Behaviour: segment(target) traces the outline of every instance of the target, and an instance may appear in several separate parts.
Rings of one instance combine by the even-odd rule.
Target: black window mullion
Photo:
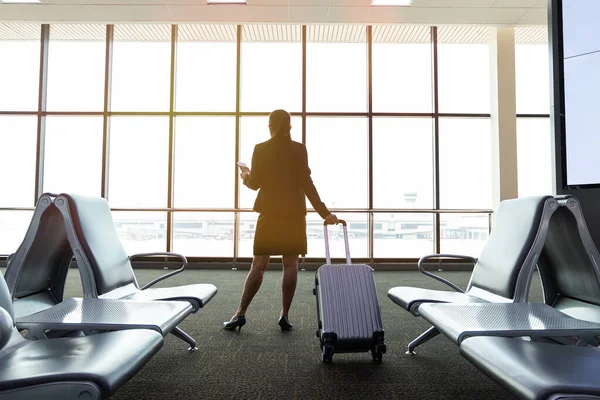
[[[174,172],[175,130],[174,132],[175,124],[174,116],[175,104],[175,92],[176,78],[178,25],[174,24],[171,31],[171,51],[170,55],[171,59],[170,72],[170,98],[169,121],[168,157],[168,180],[167,189],[168,193],[167,202],[167,208],[170,209],[174,207]],[[166,234],[167,238],[166,242],[167,252],[172,251],[173,245],[173,220],[174,216],[172,212],[168,210],[167,215]]]
[[[307,64],[306,59],[307,51],[306,53],[307,43],[307,25],[302,25],[302,75],[302,111],[301,115],[302,119],[302,143],[306,145],[306,114],[307,76],[306,72]]]
[[[434,25],[431,29],[432,56],[433,74],[432,78],[433,90],[434,127],[433,132],[433,148],[434,192],[434,210],[440,210],[440,176],[439,137],[439,86],[438,63],[438,28]],[[438,213],[434,213],[434,241],[435,253],[441,253],[441,215]]]
[[[366,33],[367,55],[367,91],[368,145],[367,149],[368,153],[367,157],[368,161],[368,209],[373,210],[373,200],[374,196],[373,189],[373,178],[374,174],[373,167],[373,106],[372,83],[372,26],[366,26]],[[368,255],[371,260],[372,265],[374,262],[374,216],[372,212],[368,212]]]
[[[102,161],[101,196],[108,200],[109,188],[109,167],[110,145],[110,119],[109,114],[111,107],[112,73],[113,48],[114,38],[114,25],[107,25],[106,30],[105,70],[104,100],[103,119]]]
[[[235,116],[236,120],[235,129],[235,159],[236,163],[234,166],[234,207],[236,211],[234,215],[234,244],[233,262],[235,267],[238,254],[239,228],[240,224],[239,199],[240,186],[238,176],[238,168],[237,163],[240,159],[240,144],[241,140],[240,136],[241,114],[240,116],[241,93],[241,52],[242,30],[242,25],[237,25],[236,42],[237,43],[236,50],[236,112]]]
[[[36,136],[36,155],[34,205],[43,192],[44,165],[45,143],[45,137],[46,117],[44,114],[46,110],[47,92],[48,62],[50,28],[50,24],[43,24],[41,28],[40,63],[39,82],[38,107],[37,131]]]

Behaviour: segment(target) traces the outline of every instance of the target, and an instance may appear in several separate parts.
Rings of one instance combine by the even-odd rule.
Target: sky
[[[174,206],[185,208],[234,208],[235,156],[235,118],[231,116],[176,116],[175,121]],[[429,118],[373,117],[373,205],[375,209],[433,209],[433,120]],[[111,116],[108,203],[115,208],[164,208],[167,204],[168,143],[169,121],[167,116]],[[331,208],[354,209],[368,207],[368,120],[364,117],[306,117],[306,142],[313,179],[325,203]],[[491,209],[491,128],[489,118],[440,118],[440,200],[442,209]],[[101,195],[102,116],[47,116],[44,161],[44,191]],[[307,43],[307,112],[367,112],[366,45],[353,43]],[[294,113],[301,111],[302,54],[301,43],[242,43],[241,112],[268,112],[280,107]],[[235,106],[236,43],[211,43],[183,42],[178,45],[175,111],[234,112]],[[373,44],[373,112],[432,113],[432,65],[430,44]],[[115,42],[114,48],[111,111],[169,111],[170,44],[166,42]],[[47,110],[69,112],[103,111],[105,42],[50,41]],[[26,214],[1,209],[11,207],[33,207],[34,197],[37,116],[0,116],[0,185],[6,189],[0,198],[0,237],[19,237],[29,223]],[[439,44],[439,110],[443,113],[490,113],[489,46]],[[0,42],[0,111],[36,111],[38,102],[39,42]],[[550,127],[548,118],[518,119],[519,196],[550,193],[552,189]],[[545,45],[516,45],[517,113],[549,113],[548,49]],[[243,116],[240,121],[240,160],[250,165],[254,145],[269,138],[267,116]],[[256,193],[240,185],[239,208],[251,209]],[[302,119],[292,118],[292,139],[302,141]],[[215,213],[176,214],[176,218],[213,219]],[[0,255],[10,251],[12,244],[0,245]],[[392,214],[376,214],[378,219],[391,220]],[[417,194],[413,203],[405,201],[406,194]],[[220,218],[233,220],[233,214],[218,214]],[[414,214],[401,214],[408,220],[416,218]],[[114,220],[126,214],[115,213]]]

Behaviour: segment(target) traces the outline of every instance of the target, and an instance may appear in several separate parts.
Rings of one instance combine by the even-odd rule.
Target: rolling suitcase
[[[331,362],[334,353],[362,352],[370,351],[374,361],[380,362],[386,351],[381,315],[372,268],[365,264],[351,264],[347,227],[345,220],[338,220],[342,224],[346,254],[346,264],[332,265],[330,255],[327,225],[324,223],[326,255],[326,263],[317,270],[315,278],[315,287],[312,293],[316,296],[317,304],[318,328],[316,334],[320,341],[323,362]]]

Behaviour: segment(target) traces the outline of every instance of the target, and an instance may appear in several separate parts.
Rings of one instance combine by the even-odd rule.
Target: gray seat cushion
[[[564,395],[597,396],[600,400],[600,380],[597,375],[600,368],[600,351],[594,348],[569,346],[539,342],[531,342],[517,339],[494,337],[472,337],[464,340],[460,346],[460,353],[480,370],[521,399],[534,400],[547,400],[550,396],[560,394]],[[575,397],[563,396],[555,399],[572,399]]]
[[[388,297],[396,304],[409,311],[410,311],[414,304],[426,302],[431,303],[481,303],[485,301],[464,293],[450,291],[434,290],[411,287],[394,287],[388,291]]]
[[[217,287],[211,284],[191,284],[193,285],[188,285],[173,287],[153,288],[149,288],[141,291],[137,291],[130,296],[126,297],[127,299],[144,300],[164,300],[173,301],[177,300],[190,302],[194,304],[194,312],[199,308],[203,308],[217,293]]]
[[[550,196],[537,196],[531,197],[507,200],[501,202],[496,212],[496,218],[492,232],[474,267],[468,291],[473,287],[506,299],[518,299],[524,290],[521,277],[528,279],[529,273],[536,264],[537,260],[536,246],[541,247],[538,234],[547,204],[546,202],[557,204]],[[387,292],[390,299],[400,306],[409,311],[417,303],[480,303],[485,301],[457,292],[432,290],[406,287],[396,287]]]
[[[34,341],[23,340],[14,346],[9,347],[0,352],[0,391],[59,382],[93,382],[99,387],[103,395],[109,396],[113,393],[143,367],[150,358],[162,347],[163,339],[159,333],[148,330],[132,330],[104,333],[85,337],[53,339]]]
[[[538,234],[542,221],[547,200],[551,200],[552,196],[534,196],[502,201],[497,209],[492,231],[486,243],[479,256],[472,275],[471,285],[507,299],[514,298],[519,276],[522,272],[522,268],[530,268],[535,265],[538,255],[528,261],[528,256],[536,244],[540,244]]]

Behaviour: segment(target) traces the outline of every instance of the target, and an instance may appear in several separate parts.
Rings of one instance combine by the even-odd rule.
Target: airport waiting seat
[[[551,216],[537,267],[540,275],[544,296],[544,303],[499,304],[425,304],[420,307],[421,316],[458,345],[468,336],[498,336],[513,337],[528,336],[534,339],[555,338],[563,342],[577,338],[579,344],[597,345],[596,336],[600,336],[600,267],[598,263],[600,256],[591,238],[577,199],[569,196],[558,200],[559,206]]]
[[[9,258],[4,276],[10,293],[13,299],[13,307],[16,318],[34,313],[51,307],[63,301],[66,279],[73,256],[67,237],[62,216],[54,206],[53,201],[56,195],[45,193],[39,198],[30,223],[20,247]]]
[[[528,341],[514,338],[478,336],[465,339],[460,346],[460,354],[486,375],[506,389],[516,397],[523,400],[600,400],[600,381],[597,374],[600,369],[600,349],[589,347],[568,346],[552,343]]]
[[[418,268],[422,273],[451,287],[455,291],[433,290],[406,286],[394,287],[388,291],[388,297],[395,303],[416,316],[420,316],[420,309],[424,303],[509,303],[526,301],[531,281],[541,249],[544,243],[547,224],[550,216],[557,206],[557,200],[550,196],[538,196],[507,200],[501,202],[497,210],[493,229],[478,260],[468,256],[445,254],[426,255],[418,261]],[[426,270],[424,265],[429,259],[468,259],[475,264],[469,283],[464,291],[453,283]],[[414,348],[440,334],[438,328],[432,327],[408,344],[407,354],[414,354]]]
[[[21,244],[7,266],[5,277],[10,295],[13,300],[14,320],[19,331],[27,331],[27,338],[36,339],[45,339],[68,335],[73,336],[89,335],[99,331],[138,329],[150,329],[155,330],[164,336],[177,330],[177,326],[194,310],[190,302],[178,301],[164,301],[126,300],[87,298],[74,298],[64,299],[64,289],[68,271],[73,255],[67,236],[62,215],[53,203],[53,195],[45,194],[40,197],[29,227]]]
[[[43,340],[27,340],[21,336],[14,324],[12,302],[5,280],[0,275],[0,400],[50,399],[73,400],[87,399],[94,400],[108,398],[133,376],[142,369],[147,362],[163,346],[163,337],[153,330],[117,331],[82,337],[72,337]]]
[[[183,271],[187,264],[187,259],[183,256],[175,253],[163,252],[139,254],[128,257],[115,229],[109,205],[104,198],[70,194],[61,194],[53,202],[63,215],[67,235],[81,274],[84,296],[107,299],[154,300],[176,300],[189,302],[195,312],[204,307],[217,293],[217,287],[211,284],[192,284],[183,286],[152,288],[155,284]],[[140,288],[131,264],[131,260],[139,257],[179,258],[182,262],[181,267],[154,280]],[[191,344],[190,350],[195,350],[195,340],[178,328],[172,333]]]
[[[589,233],[577,198],[566,196],[559,200],[559,207],[550,219],[547,236],[538,264],[544,295],[544,304],[531,304],[536,311],[548,309],[555,315],[551,318],[541,318],[531,314],[517,322],[514,317],[516,313],[506,310],[505,318],[510,327],[498,326],[490,330],[490,323],[481,323],[491,316],[488,310],[483,309],[476,313],[469,312],[469,305],[452,310],[454,317],[454,332],[450,338],[459,336],[460,353],[480,370],[521,399],[534,400],[585,399],[600,399],[600,383],[596,373],[600,365],[600,350],[597,346],[600,333],[600,255]],[[423,309],[423,316],[437,324],[441,318],[433,319],[429,316],[442,317],[439,312],[448,312],[443,305],[431,305]],[[474,322],[479,322],[479,329],[473,329]],[[472,315],[467,322],[464,317],[465,313]],[[530,338],[525,341],[521,336]]]

